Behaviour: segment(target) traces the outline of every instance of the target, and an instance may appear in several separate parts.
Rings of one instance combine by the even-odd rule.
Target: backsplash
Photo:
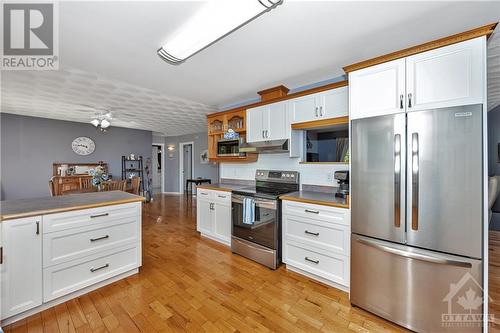
[[[290,158],[287,153],[284,154],[261,154],[257,162],[245,164],[220,163],[220,179],[252,180],[255,178],[255,173],[257,169],[296,171],[300,172],[301,185],[304,184],[326,186],[336,186],[339,184],[333,178],[333,172],[340,170],[346,170],[349,166],[346,164],[300,164],[298,158]]]

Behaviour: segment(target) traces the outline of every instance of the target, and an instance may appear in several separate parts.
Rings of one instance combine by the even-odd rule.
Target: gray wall
[[[112,127],[105,133],[99,132],[89,124],[15,115],[11,114],[0,113],[1,141],[1,200],[36,197],[49,195],[48,188],[48,181],[52,175],[52,162],[71,162],[92,163],[103,161],[108,164],[110,173],[116,178],[121,179],[121,156],[132,153],[143,156],[144,160],[151,157],[152,132],[149,131]],[[79,156],[72,151],[71,144],[75,137],[86,136],[94,140],[96,148],[93,154],[86,156]]]
[[[200,164],[200,153],[208,148],[208,139],[207,132],[201,132],[203,133],[188,134],[188,135],[165,137],[165,148],[166,152],[165,157],[165,192],[179,192],[179,143],[194,141],[193,178],[199,177],[212,179],[212,183],[218,182],[218,164],[211,163],[205,164]],[[172,153],[167,150],[169,146],[176,147]],[[169,152],[173,156],[169,157]]]

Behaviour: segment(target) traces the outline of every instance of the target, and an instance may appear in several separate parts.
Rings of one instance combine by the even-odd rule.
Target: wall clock
[[[93,140],[87,137],[79,137],[75,139],[74,139],[72,143],[72,148],[75,153],[79,155],[89,155],[93,153],[95,149],[95,144]]]

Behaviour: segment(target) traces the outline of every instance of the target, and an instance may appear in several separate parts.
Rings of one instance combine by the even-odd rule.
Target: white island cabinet
[[[229,246],[231,241],[231,192],[197,188],[197,231],[203,236],[222,243]]]
[[[0,266],[1,270],[1,324],[6,325],[135,273],[141,265],[141,197],[118,191],[104,194],[99,193],[82,195],[78,197],[72,196],[48,198],[33,199],[28,203],[5,202],[2,207]],[[32,214],[28,211],[23,211],[23,207],[31,207],[32,211],[41,213],[35,216],[24,216]]]

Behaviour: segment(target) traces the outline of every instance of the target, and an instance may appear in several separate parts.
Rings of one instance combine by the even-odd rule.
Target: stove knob
[[[292,177],[290,178],[294,178],[295,175],[293,174],[289,175]]]

